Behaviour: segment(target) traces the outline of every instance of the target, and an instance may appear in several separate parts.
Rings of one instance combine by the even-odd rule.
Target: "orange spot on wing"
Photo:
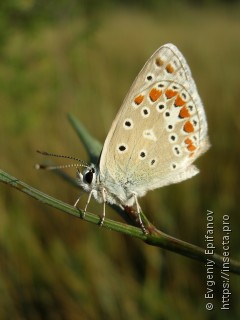
[[[140,105],[142,102],[144,98],[144,96],[142,95],[137,96],[134,100],[134,102],[138,105]]]
[[[166,71],[169,73],[173,73],[174,71],[174,69],[172,65],[170,64],[169,63],[166,67]]]
[[[177,93],[177,92],[170,89],[166,90],[165,94],[168,100],[169,99],[170,99],[174,97]]]
[[[190,133],[194,131],[194,128],[191,122],[189,121],[187,121],[184,125],[183,129],[184,129],[185,132]]]
[[[154,102],[161,96],[162,92],[163,91],[158,90],[155,88],[154,88],[150,91],[149,96],[151,100],[152,101]]]
[[[183,141],[188,145],[187,148],[188,150],[192,152],[192,151],[196,150],[196,146],[194,145],[192,140],[189,138],[187,138]],[[193,156],[191,155],[193,154],[189,155],[189,156]]]
[[[190,151],[194,151],[196,148],[197,147],[192,144],[189,144],[187,147],[188,150]]]
[[[176,98],[174,103],[176,107],[180,107],[184,105],[185,103],[185,102],[180,96],[179,94]]]
[[[158,67],[162,66],[164,63],[162,59],[158,57],[159,58],[156,58],[155,62]]]
[[[190,144],[192,144],[192,140],[190,138],[186,138],[184,141],[185,143],[189,145]]]
[[[179,113],[179,117],[181,118],[185,118],[190,117],[189,111],[188,110],[186,106],[182,107]]]

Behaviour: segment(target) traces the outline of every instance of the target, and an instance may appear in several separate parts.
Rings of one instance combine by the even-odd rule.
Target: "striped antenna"
[[[37,150],[37,152],[43,155],[48,156],[62,158],[74,160],[80,162],[80,163],[75,164],[57,165],[47,165],[37,164],[35,165],[35,169],[39,170],[40,169],[49,170],[53,170],[66,168],[75,167],[80,167],[80,166],[88,168],[89,166],[87,163],[80,159],[75,157],[63,155],[61,155],[50,153],[43,151],[44,152]]]

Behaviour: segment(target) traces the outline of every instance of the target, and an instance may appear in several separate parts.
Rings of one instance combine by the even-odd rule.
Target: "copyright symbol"
[[[210,311],[211,310],[213,309],[213,304],[211,303],[207,303],[206,306],[206,310]]]

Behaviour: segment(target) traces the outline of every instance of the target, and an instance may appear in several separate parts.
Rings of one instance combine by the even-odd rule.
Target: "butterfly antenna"
[[[36,164],[35,167],[38,171],[39,169],[50,170],[62,169],[64,168],[77,167],[81,166],[84,167],[88,167],[89,165],[87,163],[80,159],[75,157],[63,155],[61,155],[50,153],[43,151],[44,152],[37,150],[37,152],[43,155],[48,156],[62,158],[74,160],[79,162],[81,163],[75,164],[57,165],[50,165]]]

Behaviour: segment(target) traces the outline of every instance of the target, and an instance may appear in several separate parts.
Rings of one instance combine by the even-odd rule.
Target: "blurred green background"
[[[39,172],[34,170],[34,163],[46,161],[34,151],[38,149],[75,156],[87,160],[86,153],[67,120],[66,113],[71,112],[103,143],[112,122],[133,80],[149,56],[160,46],[168,42],[176,44],[186,57],[205,105],[212,148],[196,163],[202,172],[193,179],[149,193],[141,202],[143,209],[154,224],[169,234],[205,248],[206,218],[207,209],[214,211],[214,238],[217,252],[222,253],[222,218],[224,214],[230,215],[231,233],[231,257],[239,260],[239,155],[240,151],[239,142],[240,119],[239,106],[240,74],[240,1],[116,1],[82,1],[10,0],[0,2],[0,165],[3,170],[45,192],[71,204],[75,202],[79,192],[51,172]],[[219,270],[214,270],[214,311],[206,311],[206,267],[201,263],[158,248],[148,246],[135,239],[108,231],[56,211],[4,185],[0,185],[0,319],[168,319],[240,319],[239,301],[240,277],[231,274],[231,299],[229,311],[221,311],[222,283]],[[95,213],[101,212],[101,206],[92,201],[89,210]],[[120,219],[108,206],[106,215],[113,219]],[[75,177],[75,169],[68,172]]]

